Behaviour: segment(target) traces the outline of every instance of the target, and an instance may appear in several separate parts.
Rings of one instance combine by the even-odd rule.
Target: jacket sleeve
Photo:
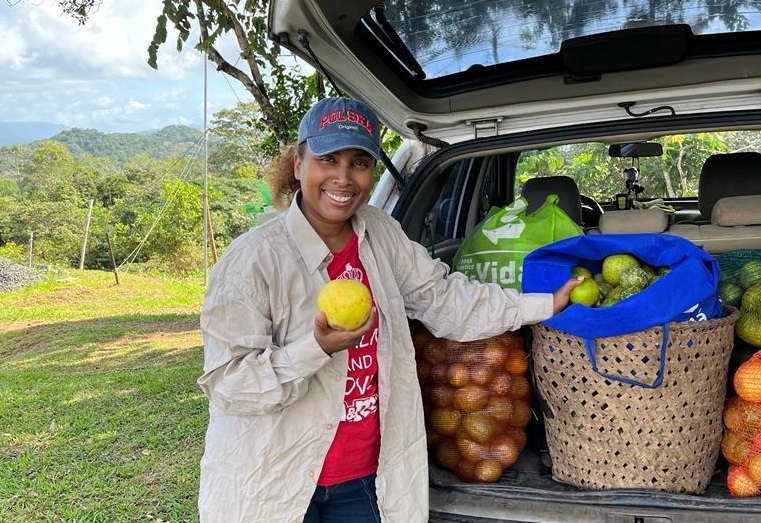
[[[279,411],[306,394],[309,378],[331,359],[315,341],[312,332],[281,346],[274,345],[271,316],[266,291],[245,278],[222,277],[210,280],[201,313],[201,327],[204,345],[204,373],[197,382],[210,401],[229,415],[257,415]]]
[[[435,335],[460,341],[470,341],[500,334],[508,330],[515,330],[526,324],[536,323],[552,316],[553,310],[552,294],[538,293],[522,294],[512,289],[502,289],[499,285],[491,283],[471,282],[462,273],[450,273],[447,265],[437,259],[432,259],[425,248],[406,237],[397,223],[398,237],[393,262],[395,275],[403,297],[408,317],[419,320]]]

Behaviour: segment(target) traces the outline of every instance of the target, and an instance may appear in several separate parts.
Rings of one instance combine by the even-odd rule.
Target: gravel
[[[11,261],[5,258],[0,257],[0,292],[5,292],[19,289],[36,281],[42,278],[37,271]]]

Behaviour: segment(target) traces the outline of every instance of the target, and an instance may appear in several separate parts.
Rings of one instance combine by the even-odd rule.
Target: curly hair
[[[271,189],[275,208],[282,209],[288,206],[294,194],[300,187],[300,182],[294,177],[294,162],[297,154],[302,159],[305,151],[306,143],[299,144],[301,145],[291,144],[285,147],[279,156],[273,159],[265,176],[265,181]]]

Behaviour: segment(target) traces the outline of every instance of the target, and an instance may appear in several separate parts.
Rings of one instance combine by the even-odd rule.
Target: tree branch
[[[246,31],[240,23],[238,19],[226,4],[222,4],[222,8],[218,7],[219,15],[227,18],[231,25],[241,50],[241,56],[245,59],[251,71],[251,77],[223,57],[213,45],[208,45],[205,50],[209,59],[215,64],[218,70],[238,80],[252,95],[262,111],[264,124],[273,129],[277,128],[275,124],[279,119],[275,110],[269,99],[267,87],[265,83],[248,40]],[[196,8],[202,42],[209,42],[209,21],[205,11],[203,0],[194,0]]]

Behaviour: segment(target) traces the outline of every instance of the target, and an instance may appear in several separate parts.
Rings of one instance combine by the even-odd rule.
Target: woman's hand
[[[580,284],[584,279],[583,275],[582,276],[574,277],[565,282],[560,288],[553,293],[553,315],[557,314],[567,307],[570,301],[570,294],[571,290]]]
[[[344,350],[359,344],[363,336],[372,330],[375,324],[376,316],[376,311],[374,307],[366,322],[361,326],[355,330],[349,331],[334,329],[329,326],[325,315],[323,311],[319,311],[315,317],[314,337],[323,350],[329,355],[339,351]]]

